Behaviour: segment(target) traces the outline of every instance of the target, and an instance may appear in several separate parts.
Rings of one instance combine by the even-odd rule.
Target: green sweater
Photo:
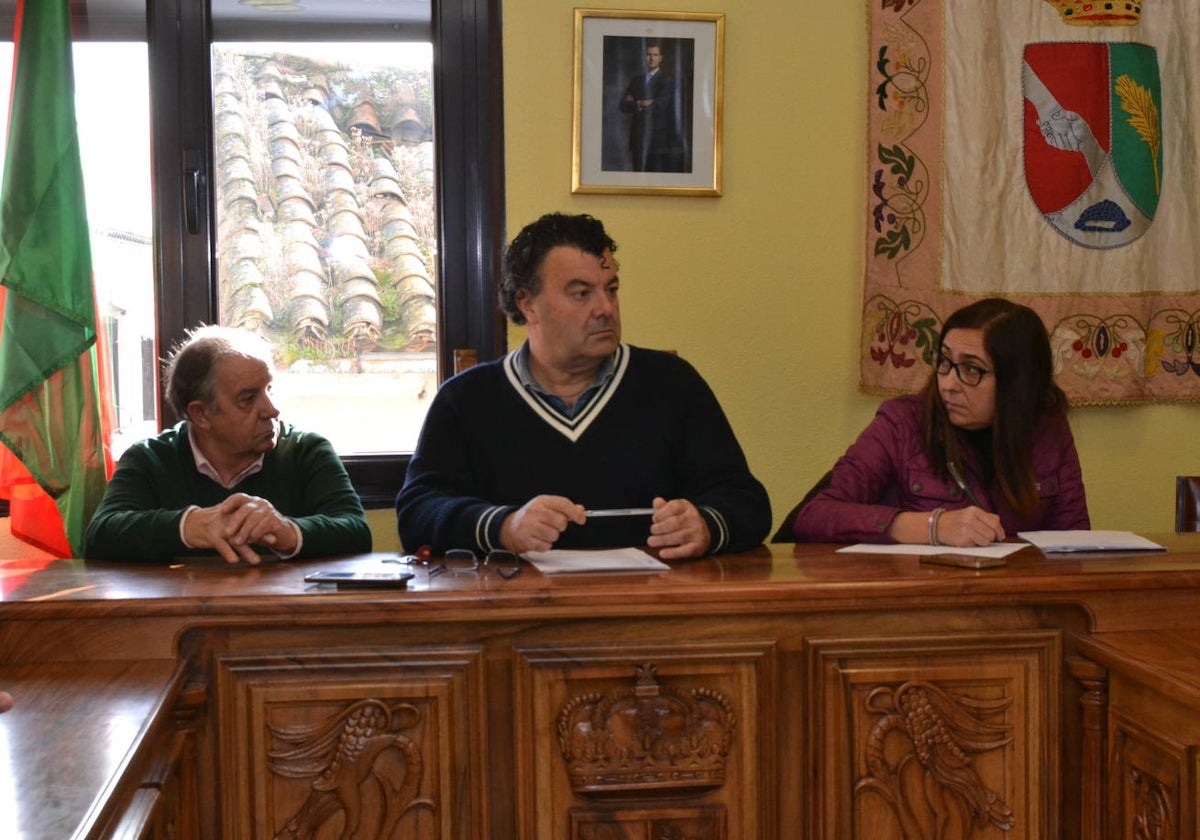
[[[198,472],[188,441],[186,420],[156,437],[135,443],[124,453],[86,532],[85,556],[90,559],[165,563],[180,555],[214,555],[213,549],[186,549],[180,536],[180,519],[189,506],[209,507],[238,492],[267,499],[283,515],[297,522],[303,539],[298,558],[369,552],[373,544],[363,507],[338,456],[327,439],[283,424],[277,446],[265,455],[262,470],[229,489]]]

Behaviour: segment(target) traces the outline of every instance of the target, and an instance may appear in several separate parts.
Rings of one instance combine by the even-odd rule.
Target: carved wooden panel
[[[771,743],[780,723],[774,701],[774,648],[768,643],[716,645],[683,643],[669,646],[524,648],[517,652],[515,691],[519,837],[531,840],[717,840],[774,836],[775,790]]]
[[[1083,656],[1071,656],[1065,661],[1066,668],[1082,689],[1079,699],[1078,714],[1080,736],[1078,756],[1079,836],[1083,838],[1103,838],[1105,803],[1105,778],[1107,759],[1108,670]]]
[[[715,807],[701,808],[681,808],[661,807],[656,809],[612,808],[602,810],[572,809],[570,836],[579,840],[726,840],[724,809]]]
[[[153,820],[154,825],[153,832],[147,836],[160,840],[192,840],[198,836],[197,809],[194,772],[195,764],[194,733],[181,731],[173,736],[170,749],[165,751],[168,759],[153,776],[144,782],[144,789],[156,789],[159,794]]]
[[[816,778],[810,806],[810,837],[833,840],[957,840],[993,838],[1036,840],[1058,836],[1060,639],[1056,632],[1020,632],[971,636],[809,640],[810,707],[807,711],[809,756]]]
[[[216,667],[223,834],[225,840],[338,840],[430,840],[486,836],[486,803],[479,786],[462,785],[463,778],[483,780],[486,754],[481,711],[484,705],[481,657],[476,648],[403,649],[227,657],[217,659]]]
[[[1110,737],[1111,749],[1108,774],[1110,811],[1109,836],[1126,840],[1182,840],[1195,837],[1192,829],[1186,829],[1181,809],[1185,787],[1188,783],[1188,764],[1195,764],[1195,748],[1186,746],[1173,738],[1161,737],[1135,722],[1118,710],[1110,712]]]

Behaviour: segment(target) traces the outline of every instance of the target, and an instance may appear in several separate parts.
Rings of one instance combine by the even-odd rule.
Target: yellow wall
[[[865,3],[764,0],[737,3],[690,0],[685,3],[594,2],[591,7],[673,9],[726,12],[724,197],[700,198],[571,195],[570,190],[573,42],[573,6],[554,0],[511,0],[503,10],[507,222],[510,234],[545,211],[588,212],[602,219],[620,246],[624,335],[633,344],[676,349],[704,374],[721,400],[756,472],[770,493],[777,521],[867,424],[880,398],[858,392],[856,363],[863,227],[867,43]],[[1196,406],[1160,406],[1076,409],[1073,418],[1095,527],[1159,532],[1173,529],[1174,475],[1200,471],[1200,435],[1193,434]]]

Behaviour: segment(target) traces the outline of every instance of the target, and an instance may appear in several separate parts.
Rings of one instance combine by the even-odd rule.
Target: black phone
[[[334,583],[339,588],[383,588],[390,589],[407,587],[407,582],[415,576],[413,572],[391,571],[318,571],[307,574],[304,579],[306,583]]]

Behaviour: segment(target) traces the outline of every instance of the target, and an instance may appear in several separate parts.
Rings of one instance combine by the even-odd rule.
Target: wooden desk
[[[171,717],[171,704],[178,692],[179,663],[165,659],[141,662],[56,663],[0,667],[0,683],[20,700],[11,711],[0,716],[0,834],[6,838],[112,837],[118,828],[129,830],[131,820],[149,819],[165,780],[153,772],[155,750],[171,747],[156,740],[155,735]]]
[[[746,554],[673,563],[669,573],[545,576],[530,567],[513,579],[460,568],[432,577],[422,568],[408,591],[335,592],[302,583],[311,569],[379,568],[385,555],[237,569],[217,563],[167,569],[64,561],[0,581],[0,684],[15,696],[19,711],[0,717],[0,737],[47,740],[0,765],[0,791],[12,791],[18,814],[34,813],[50,779],[85,761],[91,769],[78,793],[61,804],[61,824],[78,826],[78,836],[241,838],[303,837],[534,838],[548,840],[916,837],[964,838],[1196,837],[1196,732],[1178,726],[1170,734],[1183,750],[1174,775],[1145,748],[1184,713],[1200,712],[1200,697],[1155,682],[1179,655],[1170,639],[1200,636],[1200,533],[1155,538],[1172,548],[1167,555],[1081,555],[1048,559],[1032,548],[1013,554],[1004,568],[977,572],[922,564],[907,555],[835,555],[830,546],[773,545]],[[75,715],[97,723],[90,736],[72,738],[61,718],[41,718],[34,736],[21,712],[75,697]],[[1108,694],[1117,683],[1131,727],[1109,731]],[[8,837],[58,839],[70,833],[22,820]],[[1173,805],[1164,834],[1144,833],[1165,794]],[[1109,750],[1118,735],[1125,746],[1118,775]],[[100,724],[119,710],[129,729]]]

